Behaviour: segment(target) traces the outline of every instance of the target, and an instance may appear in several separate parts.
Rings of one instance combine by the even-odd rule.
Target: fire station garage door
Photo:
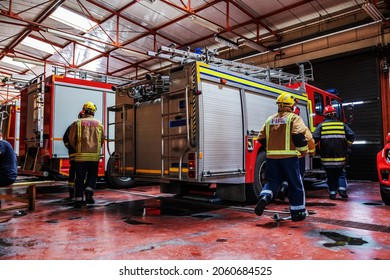
[[[244,146],[243,139],[243,119],[242,104],[239,89],[221,85],[207,81],[203,81],[201,85],[202,86],[203,110],[203,136],[201,133],[201,148],[203,145],[203,168],[204,174],[235,173],[239,170],[244,170],[243,155]]]
[[[351,147],[351,152],[349,160],[348,179],[359,180],[377,180],[376,161],[376,154],[383,146],[381,110],[379,69],[377,58],[377,54],[374,48],[370,48],[333,57],[329,57],[313,62],[314,76],[315,77],[314,84],[321,88],[336,88],[344,103],[354,103],[353,116],[353,120],[349,125],[356,135],[356,141]]]

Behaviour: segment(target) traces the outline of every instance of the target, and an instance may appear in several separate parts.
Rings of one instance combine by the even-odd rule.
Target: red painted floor
[[[349,182],[349,200],[329,200],[327,192],[324,186],[306,189],[307,209],[315,213],[302,222],[283,221],[277,222],[272,220],[273,211],[285,210],[288,206],[287,202],[278,201],[268,206],[266,213],[259,217],[253,213],[254,205],[247,205],[219,202],[214,204],[178,199],[170,195],[160,194],[158,186],[140,186],[125,190],[106,189],[104,183],[100,183],[95,195],[96,206],[74,209],[64,201],[68,191],[62,187],[50,188],[44,187],[38,188],[36,210],[32,212],[20,210],[12,210],[0,213],[0,259],[7,260],[147,260],[293,260],[390,260],[390,206],[385,206],[380,198],[378,182]],[[11,202],[2,200],[3,207],[10,206]]]

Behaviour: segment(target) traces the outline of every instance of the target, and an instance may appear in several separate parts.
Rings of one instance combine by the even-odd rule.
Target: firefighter
[[[69,135],[70,127],[69,125],[63,136],[63,142],[65,146],[68,149],[69,165],[68,188],[69,194],[69,200],[73,200],[74,198],[75,186],[74,188],[75,182],[75,154],[76,150],[73,146],[69,145]],[[83,109],[82,111],[80,111],[78,115],[78,119],[82,118],[84,115]]]
[[[71,124],[69,135],[69,144],[76,148],[75,157],[75,173],[76,171],[74,206],[76,208],[81,208],[83,203],[83,197],[85,194],[85,202],[88,204],[95,204],[93,197],[98,176],[98,166],[100,158],[100,153],[104,140],[104,132],[103,127],[99,120],[95,119],[94,115],[97,109],[94,103],[87,101],[82,108],[84,114],[83,118],[77,120]]]
[[[314,156],[316,151],[315,146],[315,142],[313,138],[309,128],[307,128],[305,132],[305,137],[308,142],[308,152],[310,156]],[[277,196],[280,200],[284,201],[287,196],[288,196],[288,183],[287,181],[283,181],[280,188],[279,192]],[[305,156],[298,155],[299,160],[300,174],[303,181],[305,171],[306,160]],[[295,104],[293,108],[293,112],[299,116],[300,115],[300,111],[299,107]]]
[[[12,184],[16,181],[17,175],[17,159],[16,154],[12,146],[8,141],[4,140],[3,139],[3,135],[1,129],[0,131],[0,187],[7,186]],[[0,201],[0,209],[1,207],[1,199]]]
[[[330,105],[327,105],[324,110],[325,120],[319,124],[313,134],[313,137],[320,146],[320,150],[321,162],[326,172],[329,195],[329,199],[334,200],[336,197],[337,191],[342,198],[347,199],[348,197],[346,190],[345,180],[340,180],[340,176],[343,179],[347,157],[348,149],[355,139],[355,133],[344,123],[336,118],[336,111],[334,107]]]
[[[293,113],[293,108],[295,104],[295,99],[290,93],[283,93],[277,98],[276,103],[278,107],[278,113],[269,117],[263,125],[258,135],[258,139],[263,146],[266,147],[267,165],[265,172],[266,180],[267,181],[259,196],[259,200],[255,208],[255,214],[261,216],[265,208],[271,201],[274,195],[278,193],[281,184],[284,179],[288,182],[289,188],[288,196],[292,221],[300,221],[305,219],[306,215],[305,198],[305,194],[299,167],[298,155],[305,156],[308,151],[308,144],[305,135],[307,128],[301,117]]]

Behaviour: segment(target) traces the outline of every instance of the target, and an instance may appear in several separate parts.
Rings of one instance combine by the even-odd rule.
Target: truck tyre
[[[386,187],[384,185],[383,187],[381,183],[380,187],[380,191],[382,200],[385,204],[386,205],[390,205],[390,193],[386,193],[382,188]]]
[[[106,174],[105,179],[109,186],[115,189],[132,188],[135,184],[135,182],[133,178],[129,177],[121,177],[114,175],[114,167],[115,161],[114,159],[110,157],[109,161],[108,159]]]
[[[254,183],[252,184],[247,184],[246,187],[246,201],[250,203],[257,203],[258,201],[259,195],[265,183],[265,169],[266,157],[266,153],[265,151],[261,151],[258,155],[256,159],[256,162],[254,176]]]

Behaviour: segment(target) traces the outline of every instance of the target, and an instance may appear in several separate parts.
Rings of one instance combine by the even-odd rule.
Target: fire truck
[[[313,71],[310,62],[299,64],[299,74],[290,74],[278,69],[265,68],[221,59],[206,51],[199,53],[163,47],[157,52],[148,52],[149,55],[176,62],[180,65],[172,68],[166,75],[147,75],[143,80],[117,88],[116,104],[108,108],[108,117],[114,120],[107,123],[115,127],[115,133],[107,136],[107,141],[114,144],[114,150],[110,152],[113,163],[108,175],[109,180],[117,176],[130,177],[136,180],[155,181],[160,182],[161,193],[170,193],[190,197],[211,189],[216,199],[245,202],[256,202],[263,185],[266,156],[265,150],[257,140],[258,132],[268,116],[276,113],[276,97],[285,92],[292,94],[298,102],[301,117],[312,131],[323,119],[323,108],[330,103],[335,107],[340,117],[343,117],[341,98],[336,95],[308,84],[313,78]],[[315,163],[307,156],[306,175],[316,174]]]
[[[46,77],[42,74],[34,79],[21,91],[20,130],[20,165],[19,174],[46,177],[50,176],[55,179],[62,180],[68,178],[69,164],[68,152],[62,140],[63,135],[67,128],[77,117],[85,102],[92,101],[98,109],[94,116],[106,127],[106,108],[115,104],[115,94],[112,90],[113,84],[103,80],[98,80],[84,73],[75,72],[73,77],[58,73]],[[99,177],[105,177],[108,159],[107,148],[103,145],[101,159],[99,165]],[[116,185],[126,185],[127,178],[115,178]]]
[[[19,100],[15,100],[11,101],[4,104],[0,105],[0,129],[3,134],[3,139],[8,141],[12,146],[14,150],[17,155],[19,154],[19,133],[20,115],[20,111]]]

